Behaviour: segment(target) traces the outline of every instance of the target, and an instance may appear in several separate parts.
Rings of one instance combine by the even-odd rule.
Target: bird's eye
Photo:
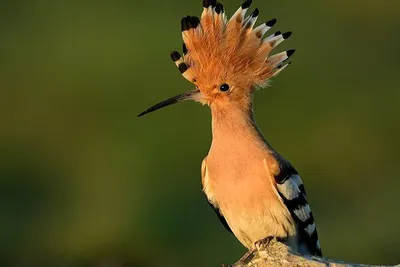
[[[220,86],[220,90],[224,92],[228,91],[230,87],[228,84],[225,83]]]

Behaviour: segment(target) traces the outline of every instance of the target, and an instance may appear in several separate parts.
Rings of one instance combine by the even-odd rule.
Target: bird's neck
[[[216,147],[227,146],[234,146],[239,144],[246,145],[267,146],[264,138],[255,123],[253,116],[252,105],[250,104],[245,108],[239,108],[234,106],[225,105],[227,106],[211,106],[212,120],[212,133],[213,137],[212,146]]]
[[[207,166],[213,168],[213,172],[220,174],[220,178],[227,174],[232,179],[240,177],[246,172],[251,174],[258,173],[265,173],[265,163],[268,167],[271,174],[278,173],[278,162],[276,156],[276,152],[268,145],[255,123],[251,106],[247,109],[231,108],[225,109],[220,107],[216,108],[211,107],[212,113],[212,130],[213,140],[207,158]],[[262,175],[258,178],[265,176]]]

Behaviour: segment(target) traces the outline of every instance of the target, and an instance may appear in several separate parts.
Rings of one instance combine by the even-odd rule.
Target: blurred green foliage
[[[201,15],[201,1],[161,1],[0,1],[0,254],[1,266],[215,266],[237,260],[245,250],[220,224],[201,191],[200,164],[211,143],[209,109],[193,103],[181,104],[138,119],[136,115],[153,103],[192,88],[183,78],[169,58],[169,52],[181,47],[180,18],[186,14]],[[275,1],[254,0],[253,6],[261,8],[260,21],[278,18],[277,30],[293,30],[294,35],[277,49],[296,48],[293,64],[273,81],[272,86],[255,94],[256,118],[268,141],[296,166],[303,177],[316,219],[325,256],[356,262],[387,264],[400,262],[400,215],[399,211],[400,175],[398,171],[400,156],[400,92],[399,88],[400,4],[399,0]],[[224,4],[229,15],[235,11],[241,1],[225,0]]]

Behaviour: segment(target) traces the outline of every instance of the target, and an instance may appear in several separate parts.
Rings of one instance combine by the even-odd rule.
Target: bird
[[[204,0],[201,17],[186,16],[181,19],[181,28],[183,41],[182,54],[174,50],[170,55],[182,75],[190,82],[194,84],[194,89],[164,100],[140,113],[139,117],[164,107],[187,100],[193,100],[210,107],[212,119],[212,140],[210,148],[201,165],[201,177],[203,190],[210,205],[216,212],[223,225],[251,252],[259,249],[262,243],[275,238],[286,244],[295,251],[303,255],[323,256],[321,250],[313,214],[309,205],[303,182],[297,170],[267,142],[254,120],[253,97],[257,89],[267,87],[270,80],[290,64],[289,59],[296,51],[292,49],[272,55],[272,50],[291,36],[291,32],[276,32],[265,36],[278,20],[272,19],[255,26],[260,11],[256,8],[247,17],[246,15],[253,1],[246,0],[229,19],[222,4],[214,0]]]

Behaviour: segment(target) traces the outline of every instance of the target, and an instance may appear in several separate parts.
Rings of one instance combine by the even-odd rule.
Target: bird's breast
[[[214,195],[215,200],[220,208],[223,209],[235,207],[244,209],[248,211],[258,208],[262,202],[273,202],[279,199],[275,192],[273,182],[273,176],[266,170],[262,159],[253,159],[249,161],[227,157],[225,160],[215,160],[209,155],[207,158],[207,190],[209,194]]]
[[[269,169],[268,160],[270,156],[267,152],[254,150],[250,153],[244,149],[233,154],[229,153],[210,153],[206,160],[206,169],[203,178],[203,187],[206,194],[209,199],[214,205],[218,207],[236,236],[245,246],[251,248],[255,242],[268,236],[285,236],[294,231],[292,224],[291,217],[277,193],[274,180],[273,171]]]

